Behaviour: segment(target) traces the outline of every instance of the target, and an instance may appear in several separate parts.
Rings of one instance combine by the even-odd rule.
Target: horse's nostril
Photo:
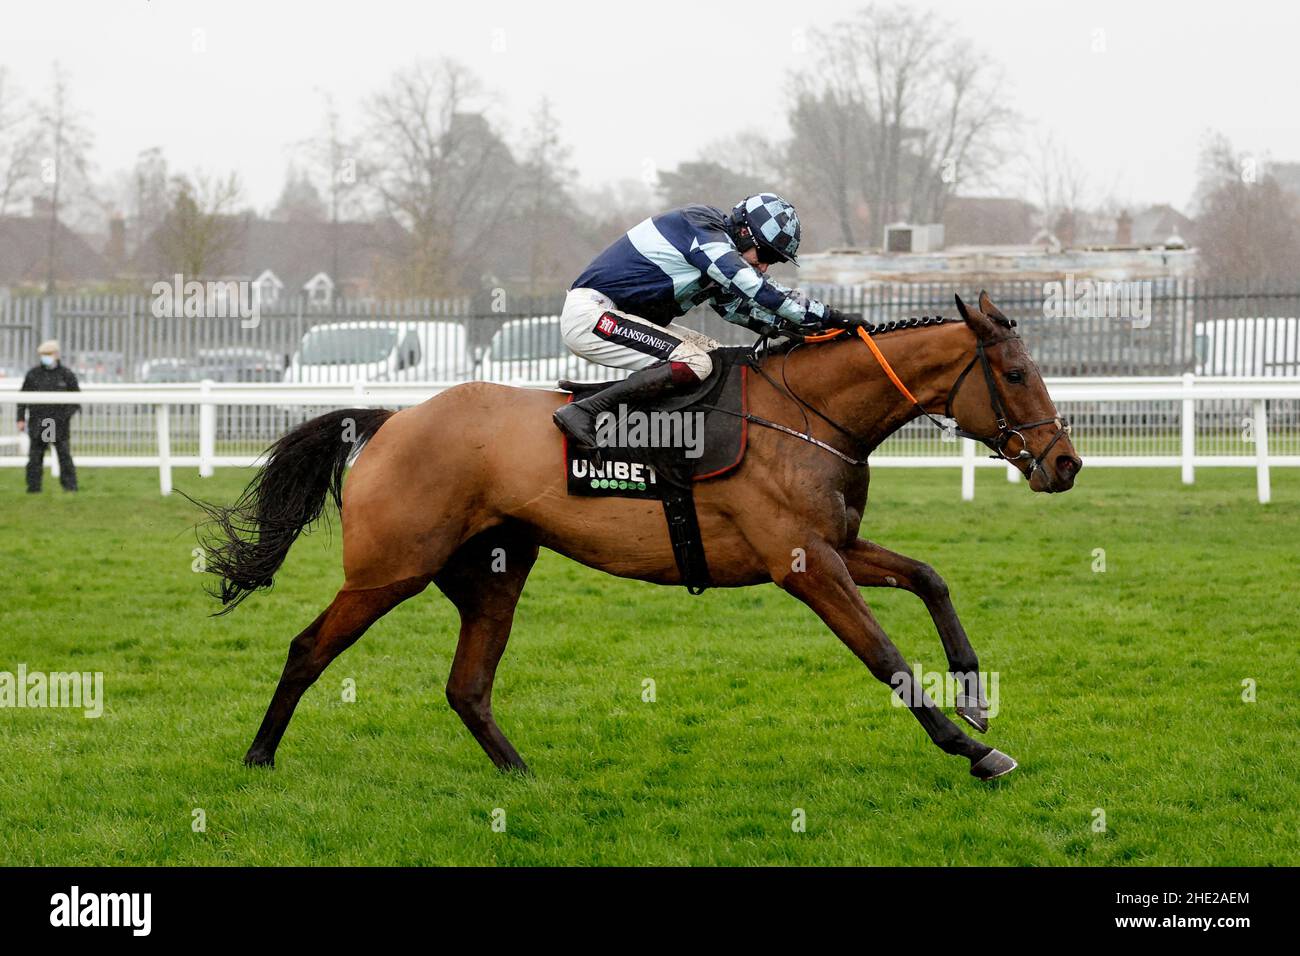
[[[1075,476],[1081,468],[1082,464],[1081,460],[1075,457],[1067,455],[1061,455],[1056,459],[1055,466],[1057,473],[1062,479],[1069,480]]]

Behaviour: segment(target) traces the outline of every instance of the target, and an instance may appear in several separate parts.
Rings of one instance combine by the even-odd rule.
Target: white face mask
[[[49,368],[54,366],[57,360],[56,356],[45,354],[39,356],[41,364],[45,367]]]

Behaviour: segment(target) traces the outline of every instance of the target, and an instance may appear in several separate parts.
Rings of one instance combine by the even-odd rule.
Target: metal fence
[[[280,381],[310,330],[338,322],[388,325],[453,324],[465,330],[463,337],[443,338],[443,347],[463,354],[430,356],[428,360],[455,366],[471,379],[505,327],[518,361],[553,359],[564,355],[554,319],[562,309],[563,294],[530,297],[488,292],[480,296],[435,300],[340,300],[317,304],[302,296],[263,306],[255,325],[235,317],[157,317],[151,296],[0,296],[0,380],[20,374],[34,363],[36,344],[46,333],[61,340],[66,363],[86,382],[130,382],[196,380]],[[986,290],[1005,313],[1018,320],[1022,334],[1046,376],[1180,375],[1184,373],[1234,375],[1300,375],[1300,282],[1173,279],[1145,280],[1150,312],[1147,316],[1088,314],[1054,317],[1044,314],[1049,295],[1041,281],[990,281]],[[840,309],[864,313],[873,321],[937,314],[955,315],[954,294],[973,302],[979,288],[967,283],[922,282],[845,286],[810,286],[808,291]],[[748,343],[754,335],[701,307],[685,321],[727,345]],[[1234,328],[1258,330],[1249,341],[1228,341]],[[1217,356],[1209,353],[1209,339],[1216,339]],[[1107,311],[1094,302],[1092,312]]]
[[[0,386],[15,382],[34,362],[36,344],[48,333],[60,340],[65,361],[85,383],[279,382],[318,383],[456,381],[474,379],[544,382],[566,377],[608,377],[611,372],[571,356],[560,339],[558,318],[564,295],[524,297],[486,293],[480,297],[438,300],[312,302],[302,297],[263,307],[256,324],[233,317],[157,317],[150,296],[0,297]],[[1046,377],[1175,375],[1295,377],[1300,374],[1300,283],[1167,279],[1149,283],[1149,313],[1140,317],[1102,314],[1051,318],[1044,314],[1047,295],[1042,281],[990,281],[986,287],[997,305],[1015,319]],[[1075,420],[1083,454],[1163,454],[1179,447],[1179,410],[1169,402],[1131,402],[1079,403],[1062,409]],[[849,287],[810,287],[809,291],[841,309],[864,312],[873,322],[926,314],[954,315],[954,293],[972,302],[979,288],[947,281]],[[75,422],[78,455],[131,457],[151,454],[155,440],[152,410],[146,406],[88,405]],[[303,408],[218,407],[215,439],[222,454],[253,455],[307,413]],[[1198,402],[1196,432],[1202,453],[1249,456],[1250,402],[1226,400]],[[330,345],[330,328],[361,334],[368,349],[377,328],[386,357],[367,362],[334,361],[313,344]],[[944,456],[958,453],[916,422],[888,442],[881,455]],[[1300,452],[1300,407],[1281,400],[1268,403],[1277,454]],[[701,308],[685,321],[726,344],[746,344],[755,336]],[[171,427],[178,454],[197,452],[199,424],[194,406],[173,409]],[[14,406],[0,395],[0,457],[18,453]]]
[[[1191,484],[1197,467],[1254,467],[1260,503],[1270,501],[1270,467],[1300,467],[1300,425],[1296,413],[1300,403],[1300,378],[1198,378],[1190,373],[1180,377],[1052,379],[1047,383],[1063,412],[1116,405],[1134,405],[1177,421],[1173,434],[1133,431],[1131,422],[1115,428],[1116,417],[1085,412],[1074,442],[1091,467],[1179,467],[1184,482]],[[80,393],[40,393],[39,402],[81,403],[91,408],[129,408],[137,428],[152,431],[152,447],[137,455],[101,454],[79,447],[77,458],[85,466],[158,466],[162,494],[171,493],[173,467],[197,467],[200,475],[210,475],[217,466],[253,464],[261,448],[242,451],[219,439],[225,413],[273,410],[288,425],[291,419],[309,417],[329,408],[372,405],[399,407],[417,404],[452,383],[327,385],[277,384],[203,384],[138,385],[90,385]],[[973,498],[975,469],[978,465],[1005,467],[1011,480],[1019,480],[1019,472],[999,461],[980,457],[975,442],[949,440],[926,423],[917,430],[886,442],[871,459],[878,466],[961,468],[963,498]],[[1242,421],[1220,421],[1208,432],[1199,431],[1203,422],[1216,419],[1197,410],[1201,406],[1227,403],[1243,406],[1250,412]],[[199,432],[181,444],[174,441],[173,409],[192,410]],[[0,465],[20,466],[20,457],[0,458]]]

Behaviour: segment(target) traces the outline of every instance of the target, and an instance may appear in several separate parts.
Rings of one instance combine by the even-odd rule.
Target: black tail
[[[386,409],[355,409],[336,410],[305,422],[281,437],[268,449],[267,461],[231,508],[191,500],[208,515],[199,539],[205,551],[206,570],[221,577],[221,586],[211,592],[224,604],[220,614],[230,612],[253,591],[269,587],[298,535],[321,516],[329,492],[340,506],[343,475],[350,458],[394,412]]]

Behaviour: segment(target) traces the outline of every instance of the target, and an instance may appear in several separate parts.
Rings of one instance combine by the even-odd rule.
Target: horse
[[[249,766],[273,766],[277,748],[300,698],[335,658],[392,608],[435,584],[458,610],[461,628],[445,692],[450,705],[498,769],[528,772],[527,766],[498,724],[491,705],[494,677],[510,636],[515,608],[541,547],[609,574],[671,586],[681,581],[661,506],[655,500],[567,495],[561,435],[550,420],[565,393],[469,381],[401,411],[362,407],[333,411],[300,424],[277,440],[240,498],[230,507],[206,504],[208,568],[222,580],[215,592],[226,614],[254,591],[269,587],[297,536],[319,519],[331,496],[341,513],[344,583],[329,605],[290,642],[286,664],[245,760]],[[982,734],[990,726],[977,658],[940,575],[930,566],[858,537],[869,488],[869,453],[907,422],[925,415],[953,433],[983,442],[1021,471],[1033,492],[1060,493],[1070,489],[1083,463],[1013,322],[981,292],[976,309],[955,297],[960,318],[918,319],[849,332],[841,330],[769,348],[751,362],[748,451],[735,471],[695,486],[698,519],[713,587],[774,584],[811,608],[878,680],[890,686],[942,752],[968,759],[972,776],[989,781],[1016,769],[1016,760],[968,735],[929,697],[864,600],[859,588],[902,588],[924,601],[961,690],[955,713]]]

